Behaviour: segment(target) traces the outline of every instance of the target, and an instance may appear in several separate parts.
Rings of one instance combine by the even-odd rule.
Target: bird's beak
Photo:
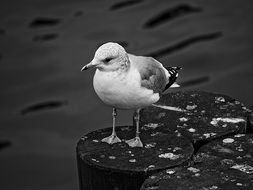
[[[81,71],[83,71],[89,69],[91,67],[97,66],[99,64],[93,60],[91,62],[82,67]]]

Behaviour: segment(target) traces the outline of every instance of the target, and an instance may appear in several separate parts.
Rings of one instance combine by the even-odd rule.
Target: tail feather
[[[177,85],[175,82],[178,76],[178,70],[180,70],[183,68],[179,67],[165,67],[168,71],[170,75],[169,80],[164,89],[163,92],[167,90],[169,87],[179,87],[178,83]],[[174,82],[175,84],[174,86],[173,86]]]

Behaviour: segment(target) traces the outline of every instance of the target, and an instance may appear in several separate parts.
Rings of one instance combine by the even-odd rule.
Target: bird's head
[[[129,59],[127,54],[124,48],[120,45],[116,43],[110,42],[109,42],[100,46],[95,53],[93,60],[82,68],[81,71],[86,70],[91,67],[95,67],[102,71],[115,71],[121,69],[125,69],[127,68],[129,63]]]

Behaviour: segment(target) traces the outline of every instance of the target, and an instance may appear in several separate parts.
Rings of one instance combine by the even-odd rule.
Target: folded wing
[[[166,86],[168,80],[167,79],[166,71],[160,62],[151,57],[137,56],[129,54],[130,61],[133,66],[138,69],[139,72],[141,77],[141,86],[145,88],[150,89],[154,91],[154,93],[162,93],[164,89]]]

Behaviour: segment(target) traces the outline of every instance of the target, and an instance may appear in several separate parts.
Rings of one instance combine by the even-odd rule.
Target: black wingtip
[[[182,67],[166,67],[166,68],[171,76],[170,75],[169,80],[163,91],[163,92],[167,90],[176,80],[178,76],[178,72],[177,71],[182,69]]]

